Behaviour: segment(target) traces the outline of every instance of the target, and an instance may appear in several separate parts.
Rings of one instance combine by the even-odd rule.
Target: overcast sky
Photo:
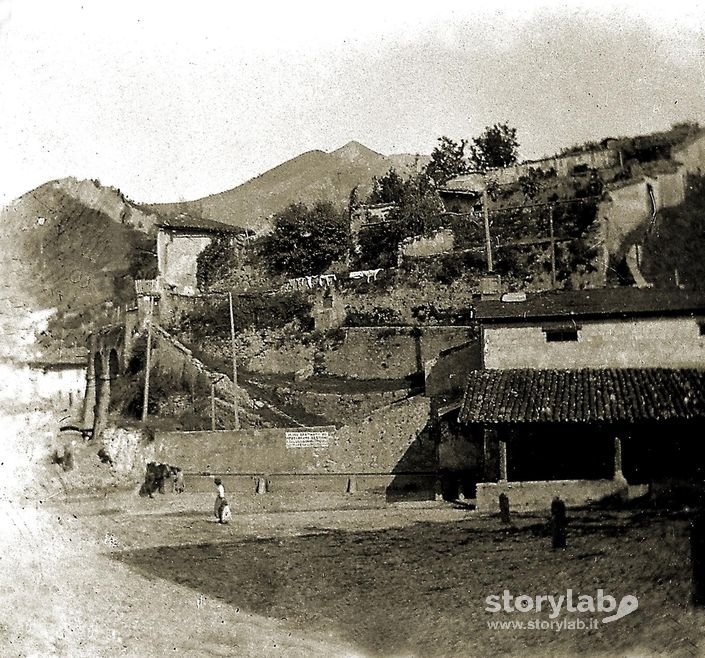
[[[251,2],[245,9],[233,3],[70,0],[0,0],[0,204],[46,181],[65,176],[100,179],[139,201],[171,201],[196,198],[232,187],[306,150],[332,150],[355,138],[381,153],[431,151],[438,135],[471,138],[496,121],[517,127],[522,158],[537,158],[579,141],[662,129],[687,118],[705,122],[705,4],[698,1],[638,2],[416,2],[288,3]]]

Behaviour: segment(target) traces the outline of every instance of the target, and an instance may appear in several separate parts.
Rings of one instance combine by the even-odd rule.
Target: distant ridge
[[[319,200],[330,201],[338,205],[347,204],[351,190],[357,185],[362,197],[370,191],[373,177],[383,176],[392,166],[401,173],[411,173],[417,164],[422,167],[429,160],[428,156],[402,155],[383,155],[354,140],[329,153],[319,150],[308,151],[287,161],[233,189],[192,201],[144,205],[146,209],[166,217],[184,214],[220,221],[239,226],[265,232],[271,228],[271,216],[291,203],[299,201],[309,203]]]

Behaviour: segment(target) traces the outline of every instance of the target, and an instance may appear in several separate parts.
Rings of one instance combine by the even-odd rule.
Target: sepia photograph
[[[705,656],[705,115],[705,1],[503,0],[496,2],[222,2],[59,0],[0,0],[0,657],[478,658],[696,658]]]

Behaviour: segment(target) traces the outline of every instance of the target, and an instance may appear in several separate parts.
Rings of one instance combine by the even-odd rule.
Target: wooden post
[[[488,196],[486,187],[483,191],[483,205],[484,227],[485,233],[486,255],[487,268],[488,272],[493,272],[493,262],[491,240],[489,220]]]
[[[147,334],[146,359],[145,364],[145,380],[143,400],[142,418],[142,422],[146,421],[148,413],[149,386],[150,380],[151,356],[152,330],[153,306],[154,300],[153,296],[150,296],[150,303],[147,326],[148,333]]]
[[[232,361],[233,379],[234,393],[233,391],[234,399],[235,429],[238,430],[240,429],[239,415],[237,393],[238,386],[237,373],[236,350],[235,338],[234,317],[232,293],[230,290],[228,293],[230,319],[231,341]]]
[[[551,507],[552,544],[553,549],[566,548],[567,528],[566,508],[564,503],[559,497],[555,497],[552,502]]]
[[[215,383],[211,380],[211,390],[210,394],[211,400],[211,430],[214,431],[216,430],[216,423],[215,400]]]
[[[507,443],[506,439],[499,439],[499,481],[507,481],[508,477],[507,454]]]
[[[510,512],[509,499],[506,493],[502,492],[499,496],[500,517],[502,524],[510,524],[511,522]]]
[[[556,288],[556,260],[555,249],[554,226],[553,219],[554,211],[554,207],[552,204],[549,208],[549,220],[550,242],[551,270],[551,284],[552,288]]]

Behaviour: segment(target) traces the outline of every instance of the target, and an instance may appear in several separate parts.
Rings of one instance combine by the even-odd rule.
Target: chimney
[[[502,292],[501,281],[501,276],[497,274],[493,274],[489,273],[481,277],[480,282],[480,294],[482,300],[499,300]]]

